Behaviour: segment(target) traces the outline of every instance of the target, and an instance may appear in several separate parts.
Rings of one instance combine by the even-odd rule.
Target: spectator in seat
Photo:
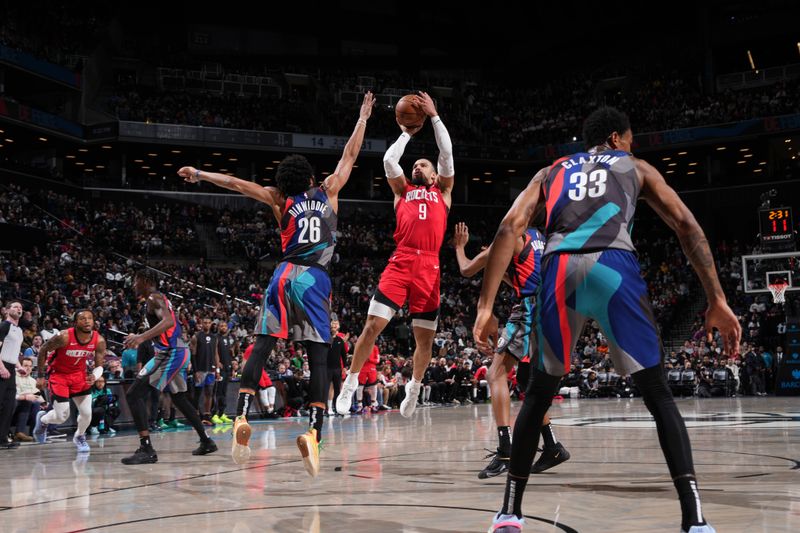
[[[116,433],[113,423],[120,413],[117,397],[106,385],[105,379],[102,377],[95,381],[91,389],[92,399],[92,419],[89,430],[91,434],[112,434]]]
[[[44,399],[36,386],[36,380],[31,376],[33,364],[31,359],[23,359],[21,366],[17,368],[16,383],[16,396],[17,404],[13,419],[16,420],[16,428],[15,439],[20,442],[32,442],[33,438],[30,435],[30,429],[35,422],[36,415],[45,403]]]

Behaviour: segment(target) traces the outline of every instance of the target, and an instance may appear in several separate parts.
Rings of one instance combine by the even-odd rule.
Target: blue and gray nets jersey
[[[291,197],[286,200],[280,225],[283,260],[295,264],[307,266],[315,266],[326,270],[331,260],[336,242],[337,215],[332,206],[326,192],[320,187],[315,187],[301,194]]]
[[[547,240],[545,254],[565,252],[576,253],[585,253],[609,249],[618,249],[636,252],[631,237],[635,207],[641,188],[633,157],[627,152],[616,150],[597,151],[593,149],[562,158],[554,162],[544,180],[543,186],[547,209],[546,234]]]

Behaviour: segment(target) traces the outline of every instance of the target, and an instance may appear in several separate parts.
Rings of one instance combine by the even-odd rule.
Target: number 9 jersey
[[[283,261],[287,261],[297,265],[314,266],[327,270],[333,255],[336,242],[335,235],[337,227],[337,214],[332,207],[325,191],[320,187],[315,187],[299,195],[288,198],[284,207],[281,223],[281,240],[283,256]]]
[[[547,242],[544,255],[561,252],[584,253],[608,249],[617,249],[635,252],[631,234],[636,203],[640,192],[640,182],[636,172],[634,159],[627,152],[616,150],[607,150],[602,152],[591,151],[564,157],[554,162],[544,180],[543,188],[547,209],[546,232]]]

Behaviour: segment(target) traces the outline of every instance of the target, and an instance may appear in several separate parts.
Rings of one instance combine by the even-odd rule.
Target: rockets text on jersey
[[[93,364],[98,340],[98,335],[97,331],[93,331],[88,342],[84,344],[80,343],[76,337],[75,328],[68,328],[68,335],[69,339],[67,345],[55,351],[49,362],[48,370],[52,373],[87,373],[87,368]]]
[[[407,248],[438,253],[444,240],[448,213],[449,209],[444,201],[441,190],[435,185],[429,187],[407,184],[405,191],[396,205],[396,227],[394,238],[398,248]]]

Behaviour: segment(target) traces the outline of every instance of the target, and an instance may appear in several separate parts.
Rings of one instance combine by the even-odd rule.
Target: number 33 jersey
[[[310,189],[302,194],[291,197],[286,200],[281,221],[281,240],[283,256],[283,261],[287,261],[298,265],[319,267],[326,271],[331,261],[336,243],[337,216],[325,191],[321,187]]]
[[[429,187],[412,185],[408,183],[403,194],[398,201],[395,207],[396,213],[396,228],[394,237],[398,250],[405,248],[438,253],[443,243],[447,222],[448,208],[443,199],[441,190],[435,184]]]
[[[636,252],[631,237],[635,208],[640,189],[640,182],[636,171],[634,158],[627,152],[616,150],[604,150],[578,153],[558,159],[553,164],[544,180],[543,187],[547,209],[545,254],[566,252],[575,253],[586,253],[609,249],[618,249]]]

